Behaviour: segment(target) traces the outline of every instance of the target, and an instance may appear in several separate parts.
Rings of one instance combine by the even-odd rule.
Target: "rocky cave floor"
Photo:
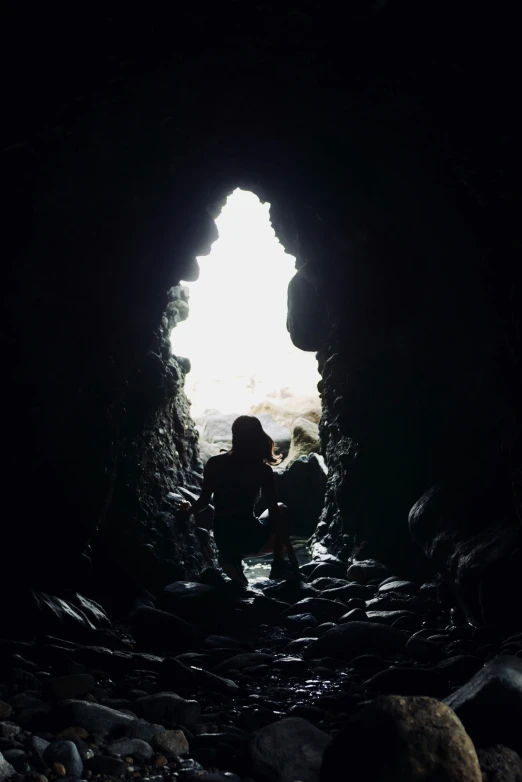
[[[197,777],[202,782],[262,779],[311,781],[318,778],[324,748],[330,743],[342,764],[349,763],[346,745],[354,726],[379,695],[424,696],[449,701],[475,742],[482,771],[477,770],[473,747],[425,747],[427,757],[441,756],[440,763],[455,766],[443,779],[521,780],[522,708],[522,635],[467,624],[437,583],[414,584],[388,572],[383,565],[371,560],[349,564],[329,555],[322,561],[302,564],[303,580],[259,580],[244,589],[223,578],[219,570],[207,569],[198,583],[175,582],[156,600],[145,593],[129,615],[111,624],[94,608],[101,626],[80,637],[64,619],[62,632],[30,640],[0,642],[0,779],[14,782],[82,779],[189,780]],[[408,729],[413,750],[402,744],[401,753],[422,752],[426,723],[412,697],[413,710]],[[372,739],[378,751],[380,723],[376,716]],[[352,776],[345,767],[345,779],[382,779],[378,775]],[[371,743],[359,749],[368,765]],[[474,758],[470,766],[459,766],[470,751]],[[462,730],[452,725],[451,737]],[[439,718],[448,721],[449,709]]]

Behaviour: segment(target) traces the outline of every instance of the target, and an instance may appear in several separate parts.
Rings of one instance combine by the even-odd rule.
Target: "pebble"
[[[76,777],[81,777],[83,770],[83,763],[77,748],[75,744],[71,741],[62,739],[51,742],[44,751],[43,758],[49,766],[55,768],[59,766],[63,768],[63,774],[59,771],[60,776],[65,776],[65,774]]]
[[[153,756],[153,748],[146,742],[140,739],[135,739],[121,738],[108,745],[107,750],[109,754],[121,757],[122,756],[129,756],[140,761],[147,761]]]
[[[168,730],[158,734],[154,738],[154,745],[157,750],[168,755],[180,756],[189,753],[189,743],[186,738],[185,733],[181,730]]]

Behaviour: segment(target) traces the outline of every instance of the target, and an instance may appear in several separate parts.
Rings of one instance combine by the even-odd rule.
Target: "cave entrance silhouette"
[[[284,459],[276,470],[282,484],[289,480],[286,473],[296,455],[306,457],[319,450],[318,425],[322,405],[316,386],[320,379],[315,353],[307,353],[294,346],[286,327],[288,283],[295,273],[295,258],[285,252],[270,222],[270,203],[262,203],[255,193],[237,188],[229,196],[216,222],[219,235],[208,256],[198,257],[200,275],[196,282],[181,281],[188,307],[183,314],[184,319],[171,330],[172,353],[190,358],[191,369],[186,378],[185,391],[191,403],[191,413],[198,429],[201,459],[204,463],[213,455],[230,446],[231,424],[236,416],[245,413],[259,416],[265,428],[275,441]],[[269,567],[269,558],[251,563],[249,579],[261,576]],[[313,529],[293,523],[297,538],[306,539],[318,522],[319,508]],[[323,458],[316,454],[313,458],[317,462],[325,482],[326,469]],[[299,432],[299,450],[292,444],[292,430]],[[304,562],[308,556],[304,548],[299,552]]]

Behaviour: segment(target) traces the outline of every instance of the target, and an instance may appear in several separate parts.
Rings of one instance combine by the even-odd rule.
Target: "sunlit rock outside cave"
[[[261,202],[255,194],[237,188],[230,196],[216,221],[219,237],[208,256],[198,258],[201,274],[196,282],[182,282],[171,338],[173,354],[190,359],[190,369],[185,386],[199,434],[200,455],[203,462],[231,445],[231,424],[241,414],[255,414],[275,442],[282,461],[276,468],[279,493],[290,509],[292,531],[298,542],[313,533],[321,511],[326,480],[326,468],[320,449],[318,425],[322,409],[316,383],[320,380],[315,354],[302,351],[295,347],[286,328],[288,282],[295,273],[295,258],[287,253],[277,238],[270,222],[270,204]],[[252,579],[269,568],[270,557],[264,557],[248,575]],[[302,488],[307,485],[305,508]],[[302,556],[307,557],[301,544]]]

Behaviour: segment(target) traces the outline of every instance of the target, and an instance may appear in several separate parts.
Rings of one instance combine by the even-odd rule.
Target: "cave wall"
[[[5,288],[6,430],[7,449],[4,575],[57,586],[74,582],[77,556],[93,537],[99,572],[114,568],[114,578],[153,571],[190,576],[206,563],[195,528],[179,530],[164,497],[179,485],[197,488],[199,469],[195,437],[182,387],[186,366],[168,354],[165,323],[171,287],[197,275],[196,256],[207,253],[216,237],[213,220],[228,193],[239,186],[270,202],[273,227],[288,252],[297,256],[297,275],[290,287],[288,325],[296,346],[319,353],[324,411],[320,432],[330,471],[326,505],[315,543],[337,550],[348,542],[401,567],[425,562],[406,531],[408,509],[434,482],[455,477],[481,453],[510,472],[519,465],[516,449],[521,427],[521,294],[517,220],[520,192],[516,155],[519,128],[512,101],[514,50],[506,44],[504,19],[493,20],[477,9],[419,9],[414,3],[355,3],[342,26],[326,5],[320,12],[304,3],[287,12],[270,3],[241,10],[234,6],[181,12],[174,29],[158,14],[147,28],[139,16],[88,16],[68,40],[57,38],[53,16],[12,19],[15,77],[7,90],[11,108],[6,156],[9,199],[6,227],[9,266]],[[504,45],[493,61],[483,56],[479,32],[487,30],[489,43],[502,39]]]

